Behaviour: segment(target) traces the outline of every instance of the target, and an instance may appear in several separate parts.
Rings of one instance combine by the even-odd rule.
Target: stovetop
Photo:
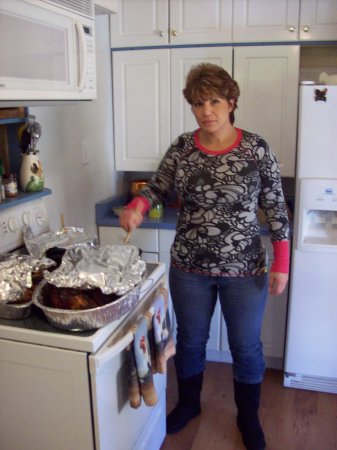
[[[101,328],[94,330],[73,332],[59,329],[50,325],[42,311],[33,305],[33,309],[32,313],[28,318],[19,320],[0,319],[0,338],[29,343],[88,352],[96,352],[101,346],[122,324],[127,319],[128,314],[117,320],[112,322]],[[140,290],[141,302],[151,291],[165,273],[165,265],[161,263],[146,263],[147,277]]]

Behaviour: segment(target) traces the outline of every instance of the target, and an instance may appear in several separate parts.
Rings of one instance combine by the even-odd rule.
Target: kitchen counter
[[[119,217],[112,212],[113,207],[125,205],[130,199],[128,195],[120,195],[111,197],[95,205],[96,211],[96,226],[119,227]],[[159,219],[152,219],[146,214],[140,227],[140,228],[165,229],[175,230],[177,221],[178,209],[167,206],[164,209],[163,217]]]
[[[100,202],[95,205],[96,213],[96,226],[113,227],[119,227],[119,220],[118,216],[114,214],[112,208],[125,205],[130,199],[129,194],[121,194],[119,195],[113,196]],[[175,230],[178,213],[178,209],[168,206],[164,206],[164,214],[162,218],[158,219],[152,219],[146,214],[140,228],[160,229]],[[295,183],[293,178],[282,178],[282,183],[285,196],[288,205],[290,219],[292,222],[292,216],[294,205],[294,199]],[[264,220],[263,214],[260,210],[259,218],[261,223],[261,234],[268,235],[268,230]]]

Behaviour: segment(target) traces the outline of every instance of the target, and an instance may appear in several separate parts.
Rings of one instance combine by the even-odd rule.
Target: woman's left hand
[[[269,276],[269,294],[272,295],[280,295],[284,290],[288,281],[289,275],[285,273],[277,272],[271,272]]]

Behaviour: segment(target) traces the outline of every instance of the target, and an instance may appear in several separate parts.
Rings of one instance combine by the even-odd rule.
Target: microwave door
[[[78,89],[77,70],[78,59],[75,27],[73,19],[55,12],[17,0],[2,0],[0,10],[0,100],[60,99],[60,91],[65,93],[64,99],[68,98],[66,93],[74,92]]]

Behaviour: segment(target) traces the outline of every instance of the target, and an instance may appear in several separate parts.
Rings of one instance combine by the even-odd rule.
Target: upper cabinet
[[[311,41],[320,40],[337,40],[337,7],[336,0],[280,0],[276,1],[260,0],[235,0],[233,3],[233,42],[265,42],[309,40]]]
[[[224,42],[231,42],[232,6],[232,0],[128,0],[118,0],[118,14],[111,17],[111,47],[132,47],[151,46],[211,43]]]
[[[236,125],[244,129],[258,133],[267,141],[278,160],[282,176],[291,177],[295,175],[296,136],[297,124],[298,83],[299,73],[299,46],[294,45],[276,46],[240,46],[235,49],[234,64],[234,76],[240,87],[239,106],[235,113]]]
[[[153,49],[149,50],[113,52],[113,82],[114,116],[115,162],[117,170],[146,171],[154,171],[157,166],[170,142],[170,105],[169,50],[163,49]]]
[[[106,14],[117,13],[118,11],[118,0],[95,0],[95,14]]]
[[[337,40],[337,4],[336,0],[301,0],[300,5],[299,36],[300,40]]]
[[[232,60],[232,49],[228,47],[197,47],[193,48],[157,49],[134,51],[130,50],[113,52],[113,81],[115,153],[116,170],[150,172],[155,170],[172,141],[182,133],[186,131],[191,131],[197,128],[197,124],[189,106],[183,97],[182,90],[185,84],[185,77],[191,66],[203,62],[210,62],[224,66],[231,74]]]

